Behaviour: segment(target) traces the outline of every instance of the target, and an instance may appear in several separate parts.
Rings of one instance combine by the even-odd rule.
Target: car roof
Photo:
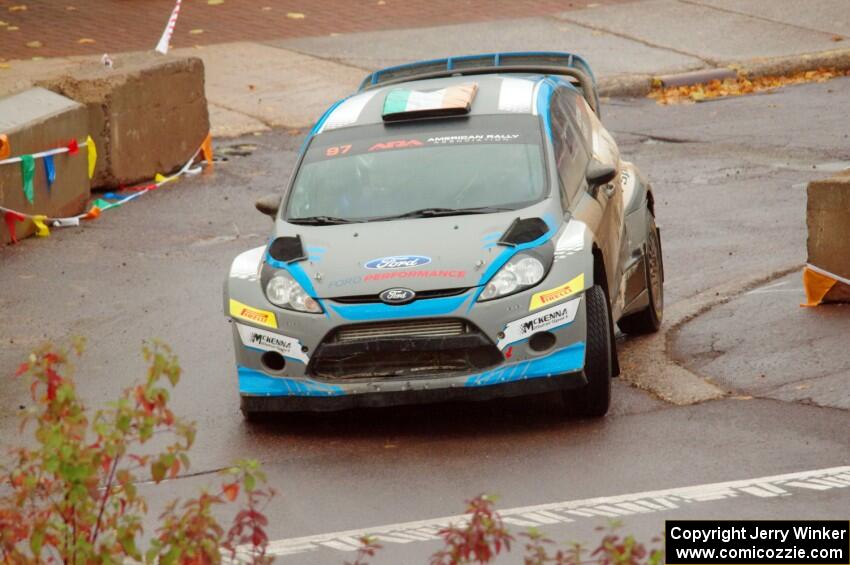
[[[469,76],[456,76],[416,80],[397,83],[360,92],[339,101],[329,108],[313,129],[311,136],[330,130],[381,123],[385,97],[393,90],[406,90],[431,91],[462,84],[475,83],[479,87],[471,106],[469,115],[518,114],[536,115],[538,98],[540,85],[550,78],[554,81],[550,83],[553,87],[555,83],[574,89],[572,85],[558,77],[549,77],[539,74],[495,73]]]

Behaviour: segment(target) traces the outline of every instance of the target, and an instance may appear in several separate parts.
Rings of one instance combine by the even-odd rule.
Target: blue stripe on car
[[[465,387],[472,387],[485,386],[533,378],[545,377],[577,371],[583,368],[585,356],[585,342],[579,342],[557,351],[547,356],[520,362],[513,365],[509,365],[486,371],[479,374],[470,376],[465,383]]]
[[[273,377],[254,369],[238,366],[239,390],[242,395],[263,396],[337,396],[346,394],[341,387],[304,379],[294,379],[283,377]]]

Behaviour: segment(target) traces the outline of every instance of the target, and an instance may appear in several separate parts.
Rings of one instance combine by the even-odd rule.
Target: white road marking
[[[745,496],[761,498],[772,496],[791,496],[793,488],[818,491],[850,487],[850,465],[741,480],[586,499],[543,504],[498,510],[505,523],[526,527],[535,527],[548,524],[573,522],[577,518],[611,517],[663,511],[701,502]],[[454,515],[445,517],[271,541],[268,546],[268,554],[274,556],[288,555],[329,548],[345,551],[354,551],[356,540],[366,536],[374,536],[382,543],[396,543],[405,544],[432,539],[439,530],[452,524],[459,525],[466,521],[466,515]],[[249,548],[241,547],[239,552],[247,556]]]

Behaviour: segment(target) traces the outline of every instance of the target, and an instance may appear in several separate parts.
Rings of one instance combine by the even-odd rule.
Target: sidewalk
[[[478,2],[377,0],[374,4],[324,1],[306,3],[278,2],[265,13],[261,3],[225,0],[224,4],[211,6],[199,0],[185,3],[174,41],[176,54],[200,56],[206,64],[207,92],[214,136],[232,136],[279,127],[303,128],[309,126],[332,101],[353,91],[367,71],[412,60],[479,52],[522,50],[563,50],[585,55],[604,85],[623,77],[643,77],[720,66],[755,58],[794,57],[837,49],[850,62],[850,11],[846,0],[809,0],[804,4],[789,1],[757,0],[609,0],[605,2],[509,1]],[[123,48],[152,48],[169,10],[170,0],[151,0],[149,14],[135,23],[134,34],[116,27]],[[73,58],[7,63],[11,68],[0,71],[0,94],[26,83],[35,76],[75,62]],[[79,0],[75,14],[91,9],[96,0]],[[73,18],[63,29],[67,37],[77,36]],[[82,44],[100,54],[111,43]],[[28,7],[27,15],[50,0],[39,0]],[[241,41],[203,45],[209,39]],[[110,16],[130,17],[116,7]],[[285,14],[305,14],[304,19],[293,19]],[[24,12],[12,12],[2,18],[18,17]],[[10,5],[10,0],[0,0],[0,8]],[[412,29],[397,29],[414,25],[431,25]],[[203,29],[205,33],[189,35],[193,29]],[[377,17],[386,9],[392,16]]]

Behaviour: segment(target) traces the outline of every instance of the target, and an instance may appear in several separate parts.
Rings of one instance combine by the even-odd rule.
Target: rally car
[[[621,159],[616,143],[600,122],[596,82],[588,64],[578,55],[546,52],[485,54],[420,62],[377,71],[365,78],[358,92],[330,106],[308,135],[290,180],[281,193],[260,199],[256,207],[275,219],[269,243],[236,257],[225,285],[225,310],[232,322],[241,406],[246,417],[277,411],[326,410],[461,399],[483,399],[561,390],[568,413],[585,417],[602,417],[609,408],[611,379],[619,373],[614,333],[615,324],[625,333],[649,333],[660,328],[663,306],[663,265],[651,186],[633,164]]]

